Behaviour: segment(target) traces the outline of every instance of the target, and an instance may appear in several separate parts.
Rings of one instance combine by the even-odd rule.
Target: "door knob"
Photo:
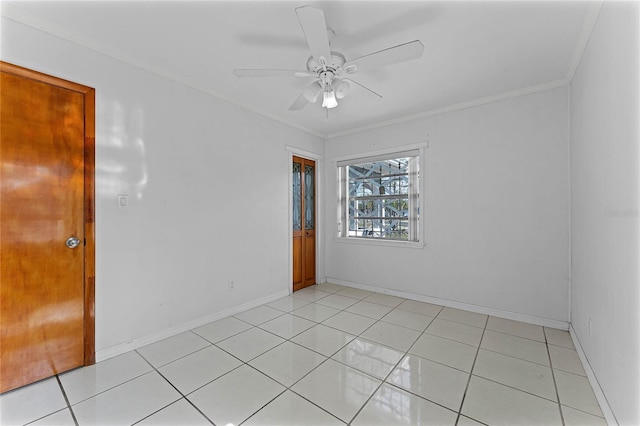
[[[68,248],[73,249],[79,246],[80,245],[80,241],[79,239],[74,237],[71,237],[67,239],[65,244]]]

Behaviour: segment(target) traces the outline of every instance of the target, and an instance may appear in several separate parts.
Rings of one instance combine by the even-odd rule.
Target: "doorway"
[[[94,310],[95,288],[94,211],[95,93],[94,89],[0,61],[1,86],[0,183],[1,210],[0,273],[0,392],[5,392],[77,367],[95,363],[95,323]]]
[[[316,284],[316,233],[317,221],[316,206],[317,202],[316,191],[316,162],[309,159],[293,156],[292,173],[292,190],[293,240],[292,244],[293,260],[293,292],[298,290]]]

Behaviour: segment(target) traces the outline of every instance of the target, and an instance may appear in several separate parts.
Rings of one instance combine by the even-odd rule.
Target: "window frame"
[[[359,244],[368,244],[380,246],[393,246],[400,247],[421,248],[425,246],[424,201],[425,196],[424,185],[425,178],[424,155],[424,143],[416,146],[404,147],[367,153],[363,155],[335,158],[337,194],[337,230],[334,241],[342,243]],[[410,240],[375,238],[360,236],[349,236],[347,230],[350,218],[348,205],[349,201],[348,192],[349,180],[347,174],[347,166],[399,158],[411,157],[415,165],[409,169],[409,192],[408,196],[409,206],[408,220],[410,228]]]

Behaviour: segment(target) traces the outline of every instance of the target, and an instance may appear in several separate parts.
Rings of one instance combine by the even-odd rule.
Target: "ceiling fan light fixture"
[[[303,91],[303,96],[311,103],[315,103],[318,99],[319,94],[322,92],[322,85],[318,82],[317,81],[306,87]]]
[[[327,85],[323,93],[323,100],[322,107],[330,109],[338,106],[334,90],[332,89],[330,85]]]
[[[347,81],[341,80],[336,86],[334,90],[337,99],[342,99],[346,97],[349,93],[350,89],[350,85]]]

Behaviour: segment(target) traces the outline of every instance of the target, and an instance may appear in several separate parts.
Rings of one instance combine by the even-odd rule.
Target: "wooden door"
[[[0,196],[1,206],[0,279],[0,392],[4,392],[77,367],[94,363],[94,184],[94,90],[86,87],[5,63],[1,63]]]
[[[293,207],[292,211],[293,217],[293,292],[316,283],[315,259],[316,255],[315,251],[316,245],[315,241],[316,227],[316,166],[315,161],[293,156]]]

